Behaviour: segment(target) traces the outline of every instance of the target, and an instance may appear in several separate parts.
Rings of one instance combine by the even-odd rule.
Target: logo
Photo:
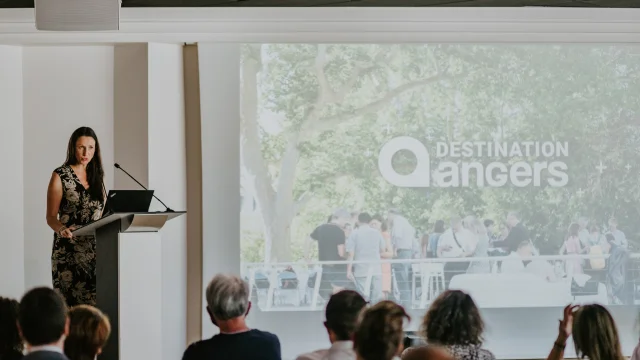
[[[423,143],[413,137],[401,136],[388,141],[380,151],[378,159],[379,170],[384,179],[393,185],[400,187],[438,187],[442,188],[457,187],[501,187],[509,185],[517,187],[539,186],[563,187],[568,184],[569,178],[567,172],[569,166],[561,159],[569,157],[569,142],[536,141],[510,142],[479,141],[467,142],[436,142],[436,157],[439,161],[433,167],[428,149]],[[412,152],[418,163],[410,174],[400,174],[393,168],[393,156],[401,150]],[[534,161],[527,161],[531,158],[537,159]]]

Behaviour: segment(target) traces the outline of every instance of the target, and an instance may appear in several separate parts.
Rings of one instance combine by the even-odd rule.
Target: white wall
[[[99,138],[106,175],[105,184],[108,189],[113,185],[113,171],[111,165],[113,161],[113,46],[40,46],[23,48],[24,126],[24,214],[25,288],[41,285],[51,286],[50,260],[53,236],[53,232],[45,223],[46,191],[51,172],[64,162],[68,140],[71,134],[78,126],[89,126],[95,130]]]
[[[23,178],[23,162],[21,154],[23,145],[22,70],[22,47],[0,46],[0,154],[4,154],[2,162],[4,175],[0,182],[0,199],[3,205],[0,209],[0,227],[5,230],[2,239],[2,251],[0,251],[0,296],[19,298],[24,291],[24,235]]]

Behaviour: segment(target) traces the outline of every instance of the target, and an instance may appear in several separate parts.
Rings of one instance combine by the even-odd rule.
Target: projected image
[[[402,44],[392,45],[252,44],[243,46],[241,74],[241,177],[242,181],[241,250],[243,273],[251,285],[253,297],[262,311],[320,310],[332,292],[345,288],[357,289],[369,300],[393,299],[410,308],[424,309],[446,288],[468,291],[482,308],[563,306],[569,303],[636,304],[640,279],[637,250],[640,233],[640,48],[631,46]]]

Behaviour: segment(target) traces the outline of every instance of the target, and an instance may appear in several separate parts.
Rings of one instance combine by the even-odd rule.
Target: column
[[[175,210],[186,210],[186,149],[183,64],[183,45],[174,44],[149,43],[116,45],[114,53],[115,68],[114,73],[114,127],[115,161],[156,194],[166,205]],[[186,215],[166,224],[159,235],[161,244],[161,271],[157,274],[161,279],[159,315],[159,342],[157,346],[164,360],[180,358],[186,347]],[[140,187],[122,174],[115,174],[115,187],[119,189],[135,189]],[[154,199],[150,211],[164,211],[164,206]],[[145,259],[141,259],[140,266],[144,266]],[[144,302],[155,301],[146,298]],[[147,353],[146,357],[154,357]]]

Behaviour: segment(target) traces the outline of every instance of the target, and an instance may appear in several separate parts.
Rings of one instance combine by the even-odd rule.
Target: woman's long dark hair
[[[84,136],[93,138],[95,142],[95,147],[94,156],[87,166],[87,179],[89,186],[88,190],[93,197],[103,202],[105,198],[104,188],[103,184],[104,176],[99,142],[96,134],[90,127],[80,127],[73,132],[69,140],[66,159],[64,164],[69,166],[78,164],[78,160],[76,156],[76,144],[79,138]]]
[[[18,311],[19,305],[18,301],[11,299],[0,297],[0,358],[13,352],[16,353],[21,353],[23,350],[23,344],[17,327]]]

